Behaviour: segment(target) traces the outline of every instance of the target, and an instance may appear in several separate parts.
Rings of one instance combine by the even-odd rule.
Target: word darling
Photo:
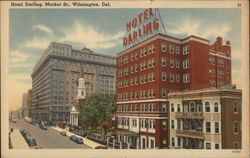
[[[123,46],[126,46],[134,43],[138,40],[143,38],[150,33],[154,32],[152,31],[157,31],[159,27],[158,19],[156,18],[154,13],[153,12],[151,7],[150,9],[148,9],[144,10],[144,12],[137,15],[138,16],[134,18],[126,24],[126,31],[128,34],[128,36],[124,37],[123,40]]]

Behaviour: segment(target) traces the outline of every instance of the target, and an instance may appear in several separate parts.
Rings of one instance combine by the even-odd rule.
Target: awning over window
[[[116,133],[123,136],[138,136],[139,134],[140,133],[131,132],[133,131],[124,130],[122,131],[117,131]]]

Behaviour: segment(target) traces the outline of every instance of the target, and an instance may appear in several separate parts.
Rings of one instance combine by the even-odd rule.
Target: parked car
[[[79,144],[83,144],[83,139],[74,135],[70,136],[70,139],[75,142]]]
[[[104,146],[96,146],[95,149],[108,149],[108,147]]]
[[[61,133],[60,131],[61,135],[66,136],[66,131],[61,131]]]
[[[36,121],[34,120],[32,120],[31,123],[32,125],[36,125]]]
[[[17,123],[17,120],[16,119],[12,119],[11,123],[12,122],[13,123]]]
[[[55,124],[51,122],[45,122],[45,125],[48,126],[55,126]]]
[[[36,140],[35,139],[31,137],[27,137],[26,142],[27,142],[29,146],[36,146],[37,144],[36,145]]]
[[[24,129],[20,129],[20,133],[23,135],[27,134],[27,131]]]
[[[39,124],[39,128],[44,129],[42,130],[47,130],[47,127],[46,126],[41,124],[40,126]]]

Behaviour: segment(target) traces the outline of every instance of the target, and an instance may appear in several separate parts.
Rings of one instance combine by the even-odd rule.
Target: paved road
[[[24,121],[25,120],[17,120],[17,123],[9,123],[9,127],[18,129],[22,128],[28,131],[28,132],[32,137],[36,139],[37,145],[37,147],[47,149],[89,149],[91,148],[86,145],[82,144],[78,144],[70,140],[69,137],[63,136],[58,132],[54,130],[49,127],[48,130],[43,130],[38,127],[38,125],[33,125]]]

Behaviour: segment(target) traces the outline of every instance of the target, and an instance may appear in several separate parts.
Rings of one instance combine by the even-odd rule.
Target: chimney
[[[219,35],[217,38],[218,47],[219,46],[223,45],[222,44],[222,39]]]
[[[226,45],[230,45],[230,41],[226,41]]]

